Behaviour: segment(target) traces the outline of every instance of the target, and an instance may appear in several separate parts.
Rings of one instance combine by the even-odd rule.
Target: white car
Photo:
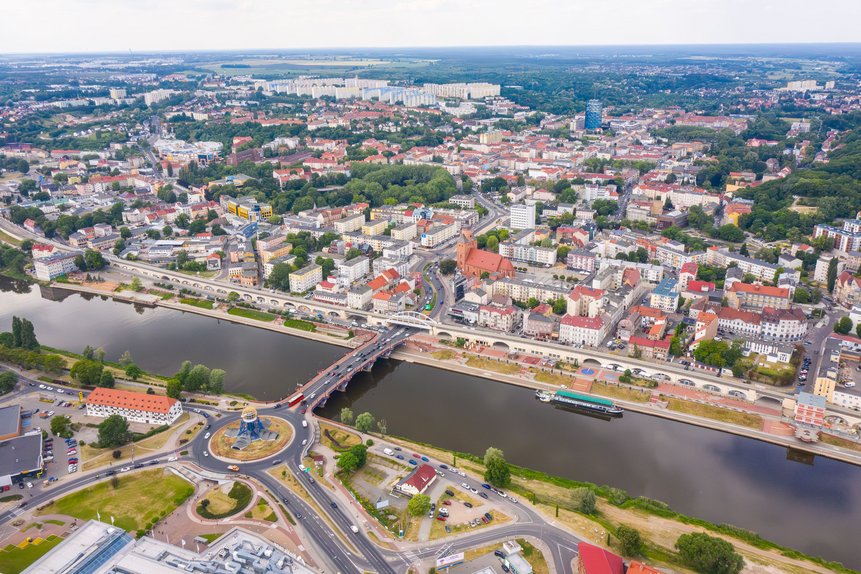
[[[61,394],[65,393],[65,390],[60,388],[58,388],[57,391],[58,394]]]
[[[208,451],[204,451],[203,454],[206,458],[207,457],[209,456]]]
[[[167,458],[168,463],[169,462],[173,462],[178,460],[178,457],[174,456]]]
[[[461,485],[464,489],[469,490],[470,488],[468,484],[464,482],[465,483],[461,483]]]
[[[27,487],[28,488],[33,488],[33,484],[32,482],[28,482],[26,483]]]
[[[49,391],[55,390],[52,388],[54,387],[49,386],[46,386],[45,389]]]
[[[211,433],[207,432],[204,437],[204,439],[209,439],[211,435]]]
[[[131,470],[131,467],[123,467],[118,471],[121,472],[127,472]]]
[[[39,384],[38,388],[43,390],[46,389],[46,385],[43,384]]]

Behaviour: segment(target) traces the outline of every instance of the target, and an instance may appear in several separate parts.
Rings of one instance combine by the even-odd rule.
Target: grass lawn
[[[541,551],[524,539],[521,538],[516,540],[521,547],[523,556],[532,566],[534,574],[549,574],[549,568],[545,559]]]
[[[221,533],[212,533],[208,534],[204,534],[200,535],[201,537],[205,539],[210,543],[211,543],[219,538],[224,534]]]
[[[231,448],[236,439],[226,437],[226,429],[231,428],[238,428],[239,422],[232,423],[216,431],[210,441],[210,448],[214,455],[239,461],[253,460],[272,455],[284,448],[293,436],[292,427],[282,419],[271,417],[261,417],[262,422],[269,421],[268,430],[278,433],[278,439],[271,441],[255,441],[242,450],[235,450]]]
[[[320,431],[321,435],[320,439],[322,444],[338,452],[346,450],[353,446],[361,443],[361,438],[357,435],[343,430],[337,427],[321,422],[320,423]],[[332,439],[338,443],[337,446]]]
[[[594,382],[591,388],[591,392],[599,395],[622,399],[633,402],[648,402],[651,396],[651,392],[632,389],[625,387],[619,387],[600,382]]]
[[[22,242],[15,238],[0,230],[0,241],[16,247],[20,246]]]
[[[4,574],[18,574],[61,542],[63,538],[52,535],[46,539],[36,538],[33,543],[28,544],[22,548],[18,546],[13,546],[0,551],[0,571]]]
[[[180,303],[197,307],[209,310],[213,309],[214,303],[211,301],[203,299],[189,298],[180,298]]]
[[[551,372],[546,372],[533,369],[534,379],[539,382],[550,384],[555,386],[564,385],[569,386],[574,380],[574,378],[570,376]]]
[[[433,357],[439,360],[450,360],[456,357],[458,355],[454,351],[448,350],[441,350],[433,353],[432,354]]]
[[[302,320],[294,319],[286,319],[283,321],[283,325],[290,328],[312,332],[315,332],[317,328],[315,324],[311,322]]]
[[[467,366],[483,370],[498,372],[504,374],[515,374],[520,372],[521,368],[518,364],[513,364],[503,363],[481,357],[471,356],[466,361]]]
[[[242,307],[233,307],[228,310],[228,314],[235,316],[247,318],[266,322],[270,322],[275,319],[276,315],[269,313]]]
[[[134,443],[134,449],[131,443],[117,449],[97,449],[88,444],[79,446],[79,451],[83,460],[83,469],[88,470],[104,466],[110,462],[116,464],[126,460],[130,460],[133,451],[136,457],[144,456],[160,449],[165,446],[178,426],[184,424],[190,417],[186,411],[176,422],[176,426]],[[112,455],[114,450],[120,450],[121,454],[119,459],[114,459]]]
[[[273,510],[265,500],[261,498],[258,501],[256,505],[252,507],[249,511],[245,513],[244,517],[247,518],[272,522],[277,522],[277,516]]]
[[[861,444],[856,442],[832,435],[823,432],[820,435],[820,442],[834,446],[850,449],[857,451],[861,451]]]
[[[760,415],[735,411],[715,406],[692,402],[679,399],[666,397],[668,404],[668,409],[674,411],[711,419],[756,429],[761,429],[763,421]]]
[[[199,502],[196,510],[198,514],[205,518],[212,519],[219,519],[232,516],[244,510],[249,504],[253,496],[253,492],[248,486],[241,482],[235,481],[227,493],[223,492],[222,485],[213,489]]]
[[[166,470],[157,469],[121,475],[117,476],[118,483],[116,489],[112,485],[112,481],[108,480],[66,496],[44,507],[36,514],[63,514],[83,520],[96,519],[98,511],[104,519],[114,516],[117,526],[128,531],[145,530],[156,521],[166,516],[190,497],[194,491],[194,487],[183,479]]]

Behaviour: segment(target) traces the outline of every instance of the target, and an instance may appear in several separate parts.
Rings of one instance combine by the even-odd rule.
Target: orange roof
[[[87,404],[99,405],[158,413],[167,413],[178,401],[170,397],[113,389],[99,387],[90,393],[86,400]]]
[[[751,284],[739,282],[734,282],[729,290],[732,292],[736,292],[755,293],[773,297],[788,298],[789,296],[789,291],[787,288],[779,287],[775,287],[758,284]]]
[[[627,574],[662,574],[660,570],[635,560],[632,560],[627,570]]]

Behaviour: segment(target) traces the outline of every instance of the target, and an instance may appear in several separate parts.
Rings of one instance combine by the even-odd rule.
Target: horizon
[[[149,0],[145,3],[126,0],[33,0],[6,6],[6,22],[14,22],[0,39],[1,54],[113,53],[161,51],[256,50],[379,49],[498,46],[731,45],[801,43],[857,43],[861,38],[854,23],[861,19],[861,4],[852,0],[824,0],[813,14],[806,0],[761,0],[751,5],[744,0],[582,0],[575,2],[536,0],[527,7],[513,0],[477,0],[467,5],[451,0],[428,0],[420,4],[404,0],[369,0],[360,5],[342,0],[297,0],[287,3],[271,0],[187,0],[177,3],[166,0]],[[798,14],[805,14],[805,26],[798,27]]]

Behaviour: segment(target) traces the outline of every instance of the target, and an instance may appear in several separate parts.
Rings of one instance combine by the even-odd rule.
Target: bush
[[[640,555],[643,550],[643,542],[640,533],[635,529],[622,524],[618,529],[616,535],[619,541],[620,550],[623,555],[630,557],[635,557]]]
[[[122,454],[121,450],[114,450],[112,453],[112,455],[114,459],[118,459],[120,458]]]
[[[744,559],[735,551],[733,546],[725,540],[702,533],[681,534],[675,545],[683,561],[695,570],[704,574],[736,574],[741,571],[744,566]]]

